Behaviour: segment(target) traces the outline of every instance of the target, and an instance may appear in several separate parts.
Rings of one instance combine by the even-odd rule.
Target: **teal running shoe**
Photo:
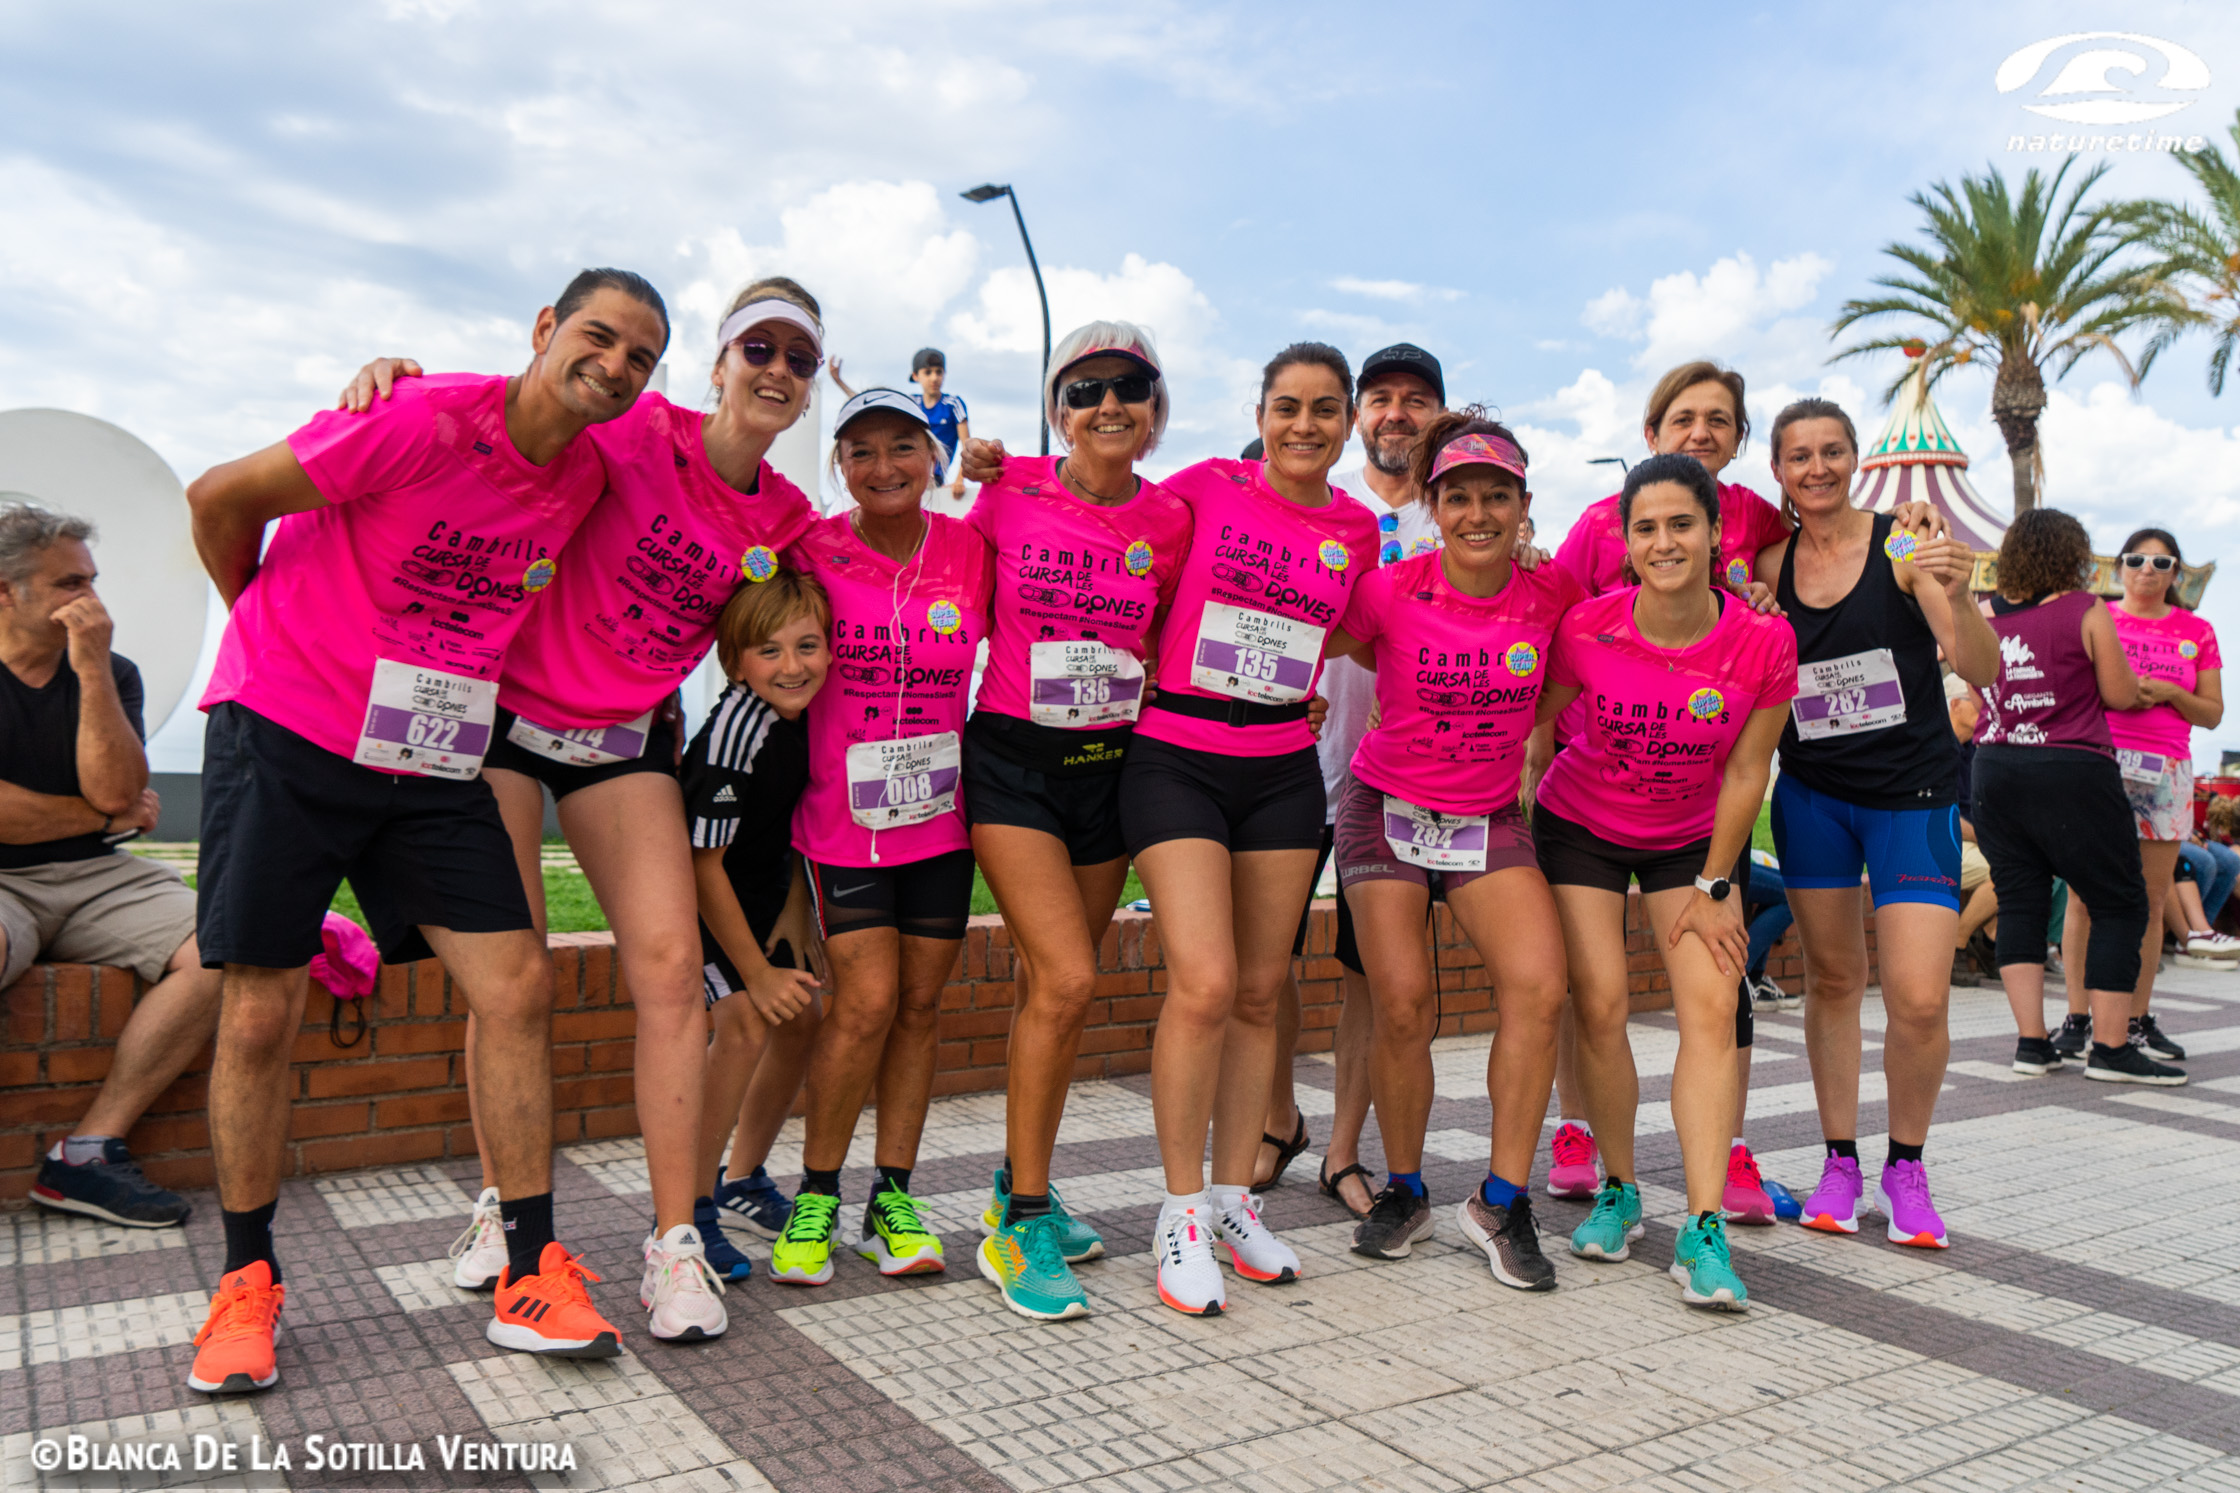
[[[1733,1268],[1724,1220],[1718,1213],[1712,1212],[1692,1217],[1679,1233],[1669,1273],[1682,1284],[1683,1300],[1689,1305],[1718,1310],[1741,1312],[1747,1308],[1748,1298],[1745,1286]]]
[[[1630,1256],[1630,1242],[1645,1234],[1638,1185],[1609,1179],[1596,1191],[1594,1204],[1588,1216],[1574,1231],[1570,1246],[1573,1253],[1582,1258],[1622,1261]]]
[[[1058,1187],[1050,1184],[1051,1217],[1056,1221],[1058,1242],[1065,1263],[1072,1265],[1100,1258],[1105,1252],[1105,1242],[1099,1233],[1067,1210]],[[992,1237],[1003,1228],[1009,1200],[1008,1176],[1000,1167],[993,1175],[990,1200],[979,1220],[980,1230],[984,1237]]]
[[[1057,1321],[1088,1315],[1086,1296],[1061,1253],[1059,1219],[1052,1213],[1002,1226],[982,1240],[977,1252],[979,1272],[998,1287],[1008,1308],[1019,1315],[1038,1321]]]

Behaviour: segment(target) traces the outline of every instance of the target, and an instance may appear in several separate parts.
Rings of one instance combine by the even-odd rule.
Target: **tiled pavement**
[[[2240,1489],[2240,975],[2169,971],[2163,1024],[2193,1050],[2193,1086],[2172,1094],[2012,1075],[2009,1017],[1996,990],[1955,992],[1954,1063],[1929,1158],[1955,1247],[1936,1254],[1782,1228],[1736,1233],[1755,1308],[1744,1317],[1690,1313],[1664,1273],[1681,1204],[1667,1101],[1675,1036],[1668,1016],[1637,1021],[1650,1234],[1627,1264],[1591,1265],[1557,1253],[1579,1207],[1542,1205],[1562,1288],[1529,1298],[1496,1286],[1441,1212],[1440,1239],[1406,1262],[1373,1265],[1347,1254],[1341,1211],[1312,1188],[1318,1155],[1303,1155],[1267,1209],[1308,1262],[1303,1281],[1276,1289],[1236,1282],[1228,1317],[1192,1321],[1155,1303],[1145,1251],[1159,1186],[1142,1083],[1077,1088],[1057,1166],[1071,1202],[1106,1232],[1113,1255],[1080,1271],[1096,1313],[1082,1322],[1036,1326],[1009,1315],[971,1269],[972,1222],[1001,1149],[1000,1095],[937,1104],[916,1183],[949,1240],[950,1275],[890,1283],[850,1256],[831,1287],[799,1292],[758,1278],[729,1292],[732,1333],[713,1345],[666,1349],[645,1338],[633,1294],[646,1205],[635,1142],[576,1148],[558,1169],[562,1235],[607,1271],[600,1304],[628,1330],[622,1359],[581,1367],[499,1354],[481,1337],[487,1306],[449,1286],[443,1254],[470,1206],[468,1168],[424,1166],[290,1183],[278,1223],[291,1290],[278,1391],[214,1404],[184,1389],[187,1347],[223,1251],[211,1198],[183,1232],[129,1233],[26,1212],[0,1216],[0,1488],[39,1487],[35,1440],[290,1445],[288,1473],[54,1474],[53,1486],[546,1486],[668,1489],[1177,1488],[2109,1488]],[[1820,1154],[1799,1019],[1763,1018],[1751,1130],[1769,1174],[1808,1189]],[[1428,1183],[1450,1203],[1483,1173],[1483,1038],[1441,1044]],[[440,1450],[467,1442],[566,1442],[580,1465],[573,1474],[444,1473]],[[308,1437],[420,1446],[425,1474],[312,1472],[306,1465]],[[1325,1135],[1331,1068],[1311,1059],[1299,1066],[1312,1132]],[[1879,1156],[1878,1102],[1863,1113],[1862,1154]],[[798,1167],[797,1129],[773,1157],[774,1173]]]

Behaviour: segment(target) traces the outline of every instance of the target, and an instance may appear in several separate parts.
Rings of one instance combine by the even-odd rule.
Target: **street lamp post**
[[[1615,456],[1589,459],[1588,464],[1615,464],[1620,465],[1622,473],[1630,473],[1630,465],[1624,458]]]
[[[1010,185],[984,184],[959,194],[966,200],[981,204],[1002,197],[1009,198],[1040,300],[1043,332],[1041,369],[1046,372],[1052,349],[1050,314],[1046,290],[1015,193]],[[1040,418],[1040,455],[1049,455],[1049,434],[1046,399],[1040,386],[1042,374],[1038,371],[1036,405]]]

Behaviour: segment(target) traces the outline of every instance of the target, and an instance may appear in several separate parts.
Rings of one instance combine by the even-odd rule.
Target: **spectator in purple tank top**
[[[2079,587],[2092,557],[2088,537],[2075,517],[2043,508],[2020,514],[2003,539],[1998,564],[1999,591],[1984,607],[2000,643],[1999,668],[1977,727],[1973,804],[1977,834],[2001,897],[1997,960],[2020,1036],[2014,1068],[2038,1075],[2063,1066],[2043,1022],[2045,940],[2052,878],[2059,876],[2093,909],[2094,925],[2083,962],[2067,970],[2088,992],[2094,1022],[2086,1077],[2105,1081],[2171,1085],[2187,1082],[2183,1070],[2157,1061],[2128,1041],[2131,1006],[2150,909],[2134,825],[2105,712],[2134,707],[2141,689],[2104,602]]]

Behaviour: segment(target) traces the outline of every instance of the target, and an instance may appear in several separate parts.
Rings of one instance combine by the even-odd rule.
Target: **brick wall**
[[[338,1048],[329,1034],[333,1001],[315,986],[295,1049],[289,1170],[308,1173],[473,1155],[464,1081],[464,1009],[440,963],[385,967],[368,1003],[371,1028],[358,1043]],[[84,1113],[108,1067],[111,1047],[143,986],[125,969],[37,965],[0,997],[0,1202],[17,1203],[27,1193],[40,1155]],[[559,1144],[634,1134],[631,1001],[616,969],[610,935],[558,934],[550,939],[556,985],[555,1110]],[[973,918],[956,974],[943,993],[935,1092],[945,1094],[1002,1089],[1015,966],[1008,931],[996,917]],[[1148,915],[1122,912],[1103,942],[1096,994],[1075,1078],[1114,1077],[1148,1071],[1152,1030],[1167,986],[1156,925]],[[170,1186],[206,1186],[213,1180],[204,1107],[210,1055],[206,1049],[143,1118],[128,1140],[153,1179]],[[1491,1030],[1498,1020],[1487,975],[1443,907],[1436,918],[1444,1035]],[[1302,1052],[1329,1049],[1340,997],[1333,905],[1317,903],[1301,968]],[[1636,1011],[1669,1007],[1669,988],[1635,897],[1628,906],[1629,979]],[[1792,989],[1802,980],[1793,935],[1776,949],[1768,971]]]

